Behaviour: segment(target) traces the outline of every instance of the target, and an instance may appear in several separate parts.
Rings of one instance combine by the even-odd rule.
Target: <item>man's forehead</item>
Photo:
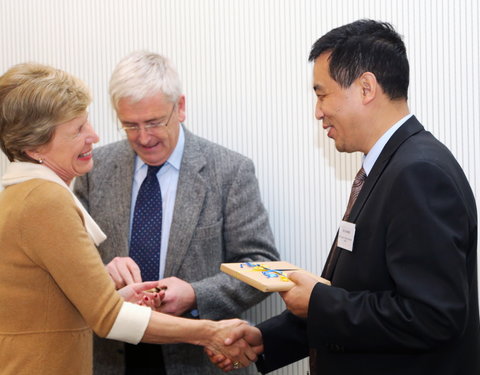
[[[331,80],[331,78],[329,74],[328,67],[322,67],[316,66],[314,67],[313,76],[313,80],[312,85],[315,92],[324,91]]]

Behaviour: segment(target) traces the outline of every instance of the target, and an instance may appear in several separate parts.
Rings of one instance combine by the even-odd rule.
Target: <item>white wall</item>
[[[359,155],[338,154],[313,115],[314,99],[311,87],[311,66],[307,59],[312,42],[332,28],[363,17],[390,21],[405,38],[411,65],[410,105],[420,121],[452,150],[465,171],[478,198],[480,192],[479,109],[479,6],[476,0],[215,0],[0,0],[0,74],[16,63],[27,61],[47,63],[66,70],[84,79],[92,89],[94,97],[91,118],[104,144],[120,139],[108,101],[107,86],[110,73],[118,60],[132,50],[144,48],[165,54],[175,62],[182,77],[187,98],[187,127],[196,133],[249,156],[255,161],[264,201],[269,212],[278,247],[283,258],[320,274],[348,196],[351,182],[359,164]],[[280,311],[283,303],[274,296],[247,314],[250,320],[258,322]],[[276,374],[306,374],[308,367],[302,362],[282,370]],[[5,169],[6,160],[3,154],[0,159],[0,174]]]

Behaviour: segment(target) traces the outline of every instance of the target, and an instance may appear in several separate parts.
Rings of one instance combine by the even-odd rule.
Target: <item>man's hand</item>
[[[112,261],[105,266],[107,271],[111,277],[115,284],[116,289],[122,288],[133,283],[137,283],[142,282],[141,274],[140,269],[133,259],[129,257],[115,257]]]
[[[257,360],[257,356],[263,352],[263,346],[261,333],[259,329],[251,326],[246,322],[234,319],[216,322],[222,326],[224,339],[220,346],[213,343],[207,347],[205,347],[205,351],[209,357],[210,361],[225,372],[244,367]]]
[[[187,282],[176,277],[170,277],[157,281],[160,288],[165,288],[165,297],[162,302],[161,306],[157,311],[174,315],[179,316],[183,315],[186,312],[196,308],[196,297],[192,286]]]
[[[279,293],[283,299],[288,309],[295,315],[302,318],[306,318],[308,313],[309,300],[314,286],[320,281],[302,272],[292,272],[288,274],[288,278],[296,284],[288,291]],[[329,285],[329,281],[325,279],[324,284]]]
[[[251,348],[247,355],[250,362],[256,361],[258,355],[263,352],[263,344],[261,332],[258,328],[249,325],[246,323],[240,325],[232,326],[228,335],[224,342],[226,347],[237,345],[240,351],[247,345]],[[233,370],[242,365],[243,366],[241,362],[234,360],[231,356],[225,355],[225,351],[215,351],[208,347],[204,350],[209,357],[210,361],[225,372]],[[255,357],[252,357],[252,350],[255,355]]]

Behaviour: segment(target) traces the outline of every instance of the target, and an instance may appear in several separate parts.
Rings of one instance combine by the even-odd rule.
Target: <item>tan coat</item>
[[[56,183],[35,179],[8,187],[0,193],[0,375],[16,374],[59,375],[71,374],[80,375],[92,373],[92,328],[100,337],[108,334],[122,305],[122,299],[116,292],[95,247],[89,238],[84,228],[81,214],[68,191]]]

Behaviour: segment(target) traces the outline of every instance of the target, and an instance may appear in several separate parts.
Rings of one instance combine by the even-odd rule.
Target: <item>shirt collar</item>
[[[178,171],[180,168],[182,158],[184,150],[185,142],[185,136],[183,127],[182,123],[179,130],[179,136],[176,147],[170,156],[166,161],[164,166],[170,166],[174,168]],[[140,157],[136,154],[135,161],[135,174],[146,165]],[[163,171],[166,168],[162,168]]]
[[[367,175],[368,176],[380,154],[387,142],[400,126],[404,124],[409,118],[413,116],[413,114],[408,114],[401,119],[396,123],[389,128],[379,139],[368,153],[367,155],[364,155],[362,165]]]

